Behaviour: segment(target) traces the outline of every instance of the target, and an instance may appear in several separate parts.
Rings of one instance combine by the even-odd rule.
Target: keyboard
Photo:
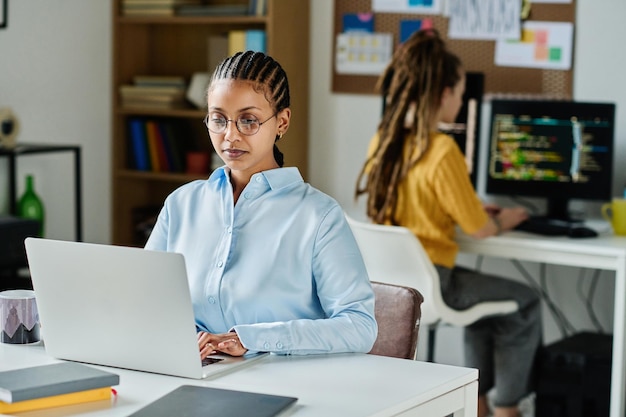
[[[531,217],[517,226],[514,230],[524,231],[530,233],[547,236],[568,236],[574,238],[578,238],[593,237],[597,236],[597,232],[592,229],[583,226],[582,223],[572,223],[565,221],[554,220],[543,217],[535,216],[531,216]]]

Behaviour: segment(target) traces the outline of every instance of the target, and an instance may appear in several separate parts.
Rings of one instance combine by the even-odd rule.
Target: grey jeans
[[[490,301],[515,300],[519,307],[518,311],[510,314],[485,318],[465,328],[464,337],[465,365],[479,370],[479,394],[483,395],[495,387],[494,405],[503,407],[516,406],[520,400],[534,389],[534,366],[537,352],[542,343],[541,302],[539,297],[533,289],[519,282],[482,273],[457,266],[452,269],[436,265],[440,278],[442,295],[445,302],[454,309],[463,310],[479,302]]]

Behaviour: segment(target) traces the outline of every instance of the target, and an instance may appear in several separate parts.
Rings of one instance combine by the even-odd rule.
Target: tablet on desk
[[[211,415],[225,417],[254,416],[259,417],[275,417],[298,400],[294,397],[282,396],[207,387],[184,385],[177,388],[132,414],[128,417],[159,417]]]

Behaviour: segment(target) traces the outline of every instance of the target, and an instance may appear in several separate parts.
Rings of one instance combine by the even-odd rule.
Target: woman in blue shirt
[[[248,51],[228,57],[216,68],[207,91],[208,113],[205,121],[213,147],[226,165],[213,172],[207,180],[194,181],[179,188],[168,196],[145,248],[183,253],[185,257],[198,334],[198,341],[202,359],[217,350],[237,357],[247,352],[267,351],[282,354],[309,354],[335,352],[368,352],[376,339],[377,329],[374,313],[374,297],[362,258],[341,208],[336,201],[304,182],[297,168],[283,168],[283,156],[275,144],[288,129],[291,115],[287,76],[278,62],[263,53]]]

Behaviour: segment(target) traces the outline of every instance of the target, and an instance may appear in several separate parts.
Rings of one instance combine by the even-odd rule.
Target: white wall
[[[22,128],[18,141],[82,145],[83,154],[84,238],[87,242],[110,242],[110,184],[111,0],[9,0],[8,28],[0,31],[0,106],[11,106],[20,119]],[[375,130],[380,110],[380,102],[377,96],[337,94],[331,92],[333,2],[329,0],[313,0],[311,21],[310,174],[311,183],[334,197],[355,217],[364,217],[363,201],[356,204],[353,199],[355,183],[369,140]],[[626,15],[626,3],[620,0],[577,0],[574,93],[576,99],[612,101],[617,103],[617,161],[626,160],[626,86],[621,69],[626,66],[626,57],[618,43],[626,37],[626,26],[622,25],[621,17]],[[37,189],[45,202],[48,213],[47,237],[73,239],[73,184],[70,155],[22,156],[19,163],[19,192],[23,191],[23,178],[28,172],[35,175]],[[558,301],[577,327],[592,329],[591,324],[575,291],[578,269],[550,267],[550,291],[558,296]],[[603,273],[595,300],[600,321],[608,330],[612,325],[612,303],[602,300],[612,300],[612,280]],[[460,363],[460,336],[456,328],[440,331],[438,359],[452,363]],[[520,279],[520,274],[505,261],[484,260],[485,270]],[[0,213],[7,213],[6,161],[0,159]],[[546,342],[560,337],[554,323],[546,311]],[[614,194],[618,195],[626,181],[626,171],[622,165],[617,168]],[[538,265],[526,265],[536,276]],[[463,263],[473,263],[475,259],[463,257]]]
[[[108,242],[110,225],[110,155],[111,117],[110,112],[111,58],[111,0],[9,0],[8,27],[0,32],[0,107],[11,107],[20,120],[21,130],[18,142],[80,145],[83,159],[83,239],[94,242]],[[75,235],[74,222],[74,194],[73,161],[71,153],[21,156],[18,160],[18,196],[24,191],[24,175],[34,174],[36,190],[44,202],[46,211],[46,236],[61,239],[73,239]],[[8,213],[7,159],[0,158],[0,213]]]

